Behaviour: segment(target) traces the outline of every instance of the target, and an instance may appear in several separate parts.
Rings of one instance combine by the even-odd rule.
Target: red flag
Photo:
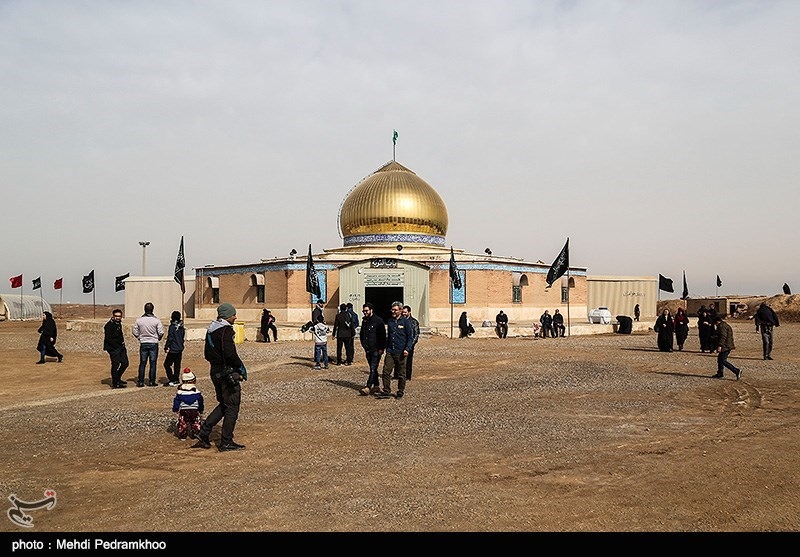
[[[63,278],[59,278],[54,281],[54,285],[53,288],[57,290],[63,289],[62,288]]]
[[[10,278],[11,288],[18,288],[22,286],[23,275],[21,273],[20,275],[13,277]]]

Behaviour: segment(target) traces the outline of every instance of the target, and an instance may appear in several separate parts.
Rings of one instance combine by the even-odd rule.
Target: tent
[[[53,313],[50,304],[39,296],[34,295],[0,294],[0,321],[5,320],[34,320],[41,321],[44,310]]]

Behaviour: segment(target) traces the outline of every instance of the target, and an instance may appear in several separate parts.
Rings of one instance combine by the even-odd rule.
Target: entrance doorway
[[[365,287],[365,301],[373,303],[375,310],[375,314],[379,316],[386,322],[391,318],[391,313],[390,309],[393,301],[403,301],[403,287]]]

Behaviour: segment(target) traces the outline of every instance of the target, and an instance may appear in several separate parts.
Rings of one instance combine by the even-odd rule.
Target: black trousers
[[[763,323],[759,325],[762,339],[763,352],[763,356],[766,360],[766,358],[771,355],[773,344],[773,325]]]
[[[110,357],[111,365],[110,373],[111,375],[112,386],[114,386],[122,380],[122,375],[129,365],[129,361],[126,348],[124,346],[116,350],[108,352]]]
[[[354,356],[354,337],[340,337],[336,336],[336,363],[340,365],[343,363],[342,356],[343,346],[346,358],[345,363],[352,364]]]
[[[205,420],[198,435],[203,439],[208,440],[215,425],[223,420],[220,445],[226,445],[233,441],[234,430],[237,422],[241,403],[241,385],[232,386],[225,377],[219,378],[212,368],[211,377],[218,404]]]
[[[277,342],[277,328],[274,323],[268,326],[260,328],[264,342],[270,342],[269,332],[272,331],[273,340]]]
[[[169,382],[179,382],[181,370],[182,352],[167,352],[163,365]]]

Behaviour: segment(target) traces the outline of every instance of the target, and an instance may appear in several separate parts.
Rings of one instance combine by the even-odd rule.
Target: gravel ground
[[[172,388],[109,389],[103,341],[94,334],[63,331],[58,338],[65,362],[35,366],[36,325],[0,323],[0,346],[4,355],[0,416],[8,428],[0,490],[31,499],[48,487],[59,492],[56,509],[33,513],[36,531],[116,531],[120,532],[194,530],[363,532],[368,531],[475,532],[548,531],[794,531],[800,527],[797,469],[800,452],[797,346],[800,342],[800,325],[791,323],[777,330],[775,362],[760,359],[760,339],[749,322],[734,323],[737,347],[732,359],[746,371],[742,380],[713,380],[715,357],[700,352],[692,337],[685,352],[658,353],[653,334],[597,335],[559,339],[452,339],[425,336],[418,345],[414,376],[402,400],[358,396],[368,370],[358,349],[355,365],[314,372],[311,342],[244,343],[237,347],[249,370],[236,437],[248,449],[232,453],[196,449],[172,435]],[[197,372],[209,412],[215,404],[200,341],[188,345],[183,363]],[[124,377],[133,385],[138,359],[129,342],[132,364]],[[20,529],[9,521],[1,522],[0,532]]]

